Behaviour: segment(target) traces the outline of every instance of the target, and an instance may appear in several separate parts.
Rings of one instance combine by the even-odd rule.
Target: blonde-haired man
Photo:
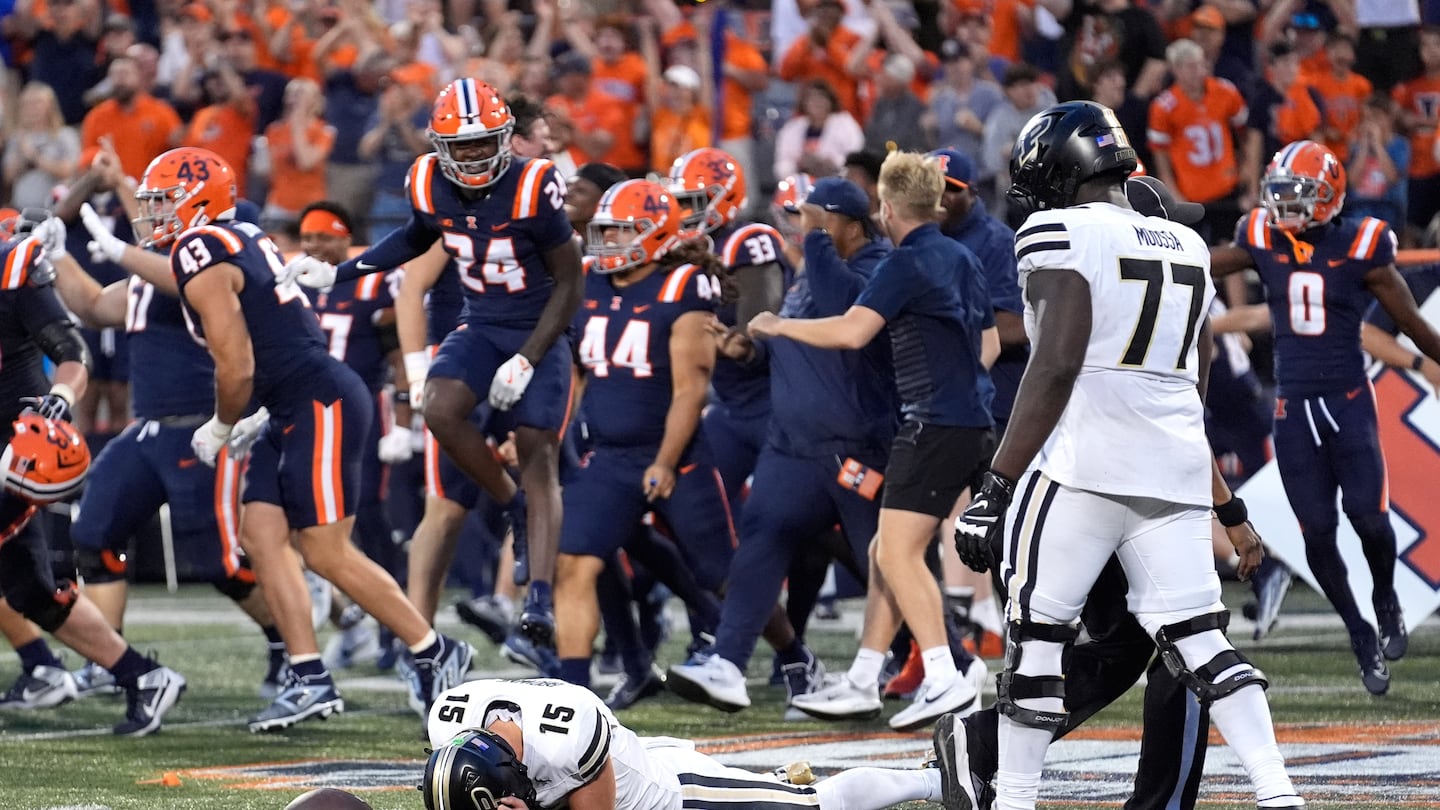
[[[782,337],[820,347],[842,349],[863,348],[888,325],[903,422],[893,444],[886,475],[878,533],[870,548],[871,561],[865,626],[860,649],[848,672],[815,693],[794,698],[793,706],[824,720],[875,716],[882,710],[878,680],[886,651],[903,618],[920,645],[927,676],[911,705],[890,719],[891,728],[909,730],[924,727],[946,712],[970,713],[978,707],[978,690],[988,673],[984,662],[964,654],[958,668],[947,641],[939,588],[924,562],[924,552],[970,479],[988,458],[994,442],[989,406],[994,391],[987,370],[1000,351],[993,312],[978,260],[970,250],[943,235],[934,221],[945,182],[938,160],[897,151],[885,159],[879,178],[880,219],[896,249],[880,263],[853,305],[842,316],[814,319],[790,319],[763,312],[748,324],[752,338]]]

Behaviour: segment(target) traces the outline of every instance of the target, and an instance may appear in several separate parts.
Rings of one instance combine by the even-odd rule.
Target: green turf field
[[[0,810],[60,808],[277,810],[310,786],[392,786],[363,794],[379,810],[422,807],[418,793],[401,786],[417,784],[423,754],[419,722],[394,678],[364,667],[338,674],[348,710],[337,719],[303,724],[282,735],[248,734],[243,721],[263,704],[254,694],[263,672],[263,638],[209,588],[189,585],[174,595],[143,587],[133,602],[129,639],[187,676],[190,688],[159,734],[143,740],[115,739],[108,729],[123,714],[123,698],[94,697],[41,713],[0,712]],[[1409,657],[1392,668],[1393,686],[1387,698],[1373,699],[1362,690],[1339,620],[1329,621],[1317,596],[1297,584],[1278,631],[1263,643],[1249,642],[1248,626],[1237,620],[1235,636],[1276,684],[1270,697],[1297,783],[1315,807],[1378,808],[1440,805],[1440,681],[1440,625],[1433,621],[1414,634]],[[721,737],[732,763],[759,771],[801,757],[836,766],[866,761],[906,768],[919,763],[929,736],[875,734],[889,729],[873,724],[834,725],[781,721],[783,689],[763,685],[770,658],[758,654],[750,674],[755,707],[730,716],[662,695],[621,716],[637,732],[714,740]],[[1138,748],[1139,690],[1133,692],[1093,721],[1094,732],[1052,748],[1047,774],[1061,770],[1068,799],[1042,786],[1043,808],[1115,806]],[[1252,808],[1243,778],[1221,746],[1213,746],[1208,764],[1203,807]],[[849,663],[859,604],[848,604],[844,625],[815,624],[811,642],[833,667]],[[455,622],[449,610],[441,622],[478,646],[477,669],[511,676],[524,674],[499,658],[487,641]],[[17,672],[15,658],[0,656],[0,682],[7,685]],[[312,764],[224,771],[218,768],[298,761]],[[1238,608],[1244,592],[1231,584],[1226,602]],[[680,641],[667,645],[668,664],[681,655]],[[178,787],[157,783],[169,771],[180,777]]]

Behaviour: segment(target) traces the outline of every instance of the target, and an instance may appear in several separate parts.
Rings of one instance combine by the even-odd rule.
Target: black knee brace
[[[75,563],[79,576],[88,584],[100,584],[125,580],[128,567],[128,558],[126,552],[107,549],[75,549]]]
[[[1205,664],[1193,669],[1188,667],[1175,642],[1185,638],[1214,630],[1224,633],[1229,621],[1228,609],[1205,614],[1162,627],[1155,636],[1161,659],[1173,676],[1203,702],[1212,703],[1252,684],[1268,689],[1268,680],[1243,654],[1233,649],[1222,651]],[[1219,675],[1227,670],[1240,665],[1248,667],[1232,675],[1222,682],[1215,682]]]
[[[40,582],[11,588],[5,594],[5,598],[12,608],[47,632],[52,633],[65,624],[80,593],[71,580],[60,581],[53,591],[47,591]]]
[[[1063,674],[1040,676],[1022,675],[1015,673],[1021,661],[1024,641],[1039,641],[1063,644],[1062,665],[1078,635],[1078,627],[1020,621],[1009,623],[1005,668],[997,681],[997,710],[1021,725],[1049,730],[1053,733],[1064,726],[1068,711],[1044,712],[1017,705],[1018,700],[1045,698],[1059,698],[1062,702],[1066,694]]]
[[[248,577],[241,576],[237,575],[214,581],[212,584],[217,591],[234,602],[239,603],[244,601],[251,596],[257,586],[252,574]]]

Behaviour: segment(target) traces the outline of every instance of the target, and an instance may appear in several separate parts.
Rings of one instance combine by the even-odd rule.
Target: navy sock
[[[317,657],[311,660],[297,662],[292,660],[290,663],[290,668],[295,675],[301,678],[327,678],[328,680],[329,675],[322,661]]]
[[[127,646],[126,650],[118,661],[107,669],[115,676],[117,684],[125,688],[133,688],[140,676],[156,668],[157,664],[152,660],[141,655],[132,647]]]
[[[532,580],[529,587],[526,600],[527,606],[533,604],[542,605],[547,609],[553,609],[553,598],[550,583],[538,580]]]
[[[587,657],[582,658],[566,658],[560,659],[560,679],[570,683],[588,688],[590,684],[591,659]]]
[[[420,652],[414,654],[414,658],[418,660],[435,660],[439,658],[443,652],[444,646],[443,636],[440,636],[437,632],[435,641]]]
[[[517,488],[515,494],[511,501],[502,507],[503,511],[513,519],[524,519],[526,505],[526,501],[523,489]]]
[[[28,673],[41,666],[61,667],[61,662],[48,645],[44,638],[40,637],[16,649],[23,670]]]
[[[804,663],[806,659],[804,646],[797,636],[785,649],[776,651],[782,665]]]

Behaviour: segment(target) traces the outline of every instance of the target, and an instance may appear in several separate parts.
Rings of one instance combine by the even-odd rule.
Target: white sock
[[[975,586],[945,586],[944,591],[946,596],[959,598],[968,597],[973,597],[975,590]]]
[[[1294,795],[1296,791],[1285,769],[1284,760],[1276,743],[1270,711],[1264,690],[1253,686],[1247,686],[1213,703],[1209,710],[1214,724],[1243,765],[1255,789],[1258,800]],[[1221,675],[1217,682],[1222,682],[1246,666],[1240,665],[1229,669]]]
[[[929,695],[933,689],[943,689],[948,687],[957,675],[957,671],[951,651],[948,645],[943,645],[923,650],[921,654],[924,665],[924,676],[923,687],[919,695]]]
[[[879,675],[884,663],[884,652],[861,647],[858,651],[847,674],[850,681],[858,687],[878,686]]]
[[[1038,793],[1045,755],[1053,736],[1051,730],[1021,725],[1002,715],[999,719],[999,765],[995,779],[997,794],[995,810],[1034,810],[1038,800]]]
[[[977,599],[972,605],[969,619],[986,631],[999,635],[1003,635],[1000,615],[994,595]]]
[[[288,662],[292,667],[297,664],[307,663],[313,661],[319,661],[322,657],[320,653],[311,653],[313,654],[292,655],[288,656]]]
[[[846,770],[815,784],[815,789],[820,799],[820,810],[880,810],[909,801],[939,801],[941,793],[940,772],[935,768],[903,770],[868,767],[860,767]]]

